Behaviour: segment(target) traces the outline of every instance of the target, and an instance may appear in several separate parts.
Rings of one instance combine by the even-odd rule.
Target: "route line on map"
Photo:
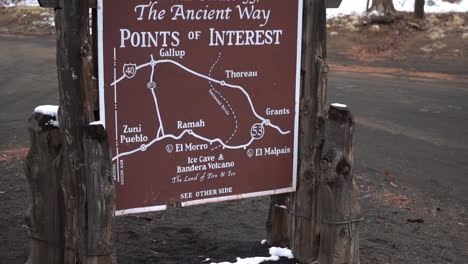
[[[158,100],[156,94],[155,89],[151,89],[150,89],[152,93],[155,104],[157,115],[158,115],[159,127],[157,134],[157,138],[160,137],[161,133],[164,137],[164,134],[165,136],[163,123],[162,121],[161,114],[159,108]],[[149,83],[148,82],[148,88],[150,88],[149,86],[153,84],[154,88],[156,87],[156,83],[154,81],[155,63],[151,63],[152,69],[152,70]],[[154,62],[153,55],[151,55],[151,62],[153,62]]]
[[[162,140],[170,138],[176,140],[181,139],[184,135],[188,134],[194,137],[207,142],[211,144],[218,143],[225,149],[245,149],[255,141],[254,137],[247,143],[242,145],[232,146],[228,145],[219,138],[209,139],[197,134],[192,129],[187,129],[177,136],[170,134],[165,135],[156,94],[154,91],[156,86],[151,89],[150,85],[156,85],[154,81],[154,69],[157,64],[168,63],[173,64],[190,73],[199,77],[218,84],[222,86],[238,89],[245,95],[250,105],[253,114],[262,121],[261,126],[269,126],[273,128],[283,135],[290,134],[290,131],[284,131],[279,127],[271,123],[268,119],[264,118],[257,113],[254,107],[252,100],[249,95],[242,86],[227,83],[224,81],[217,80],[209,76],[204,75],[193,70],[183,65],[176,61],[167,59],[161,60],[154,60],[153,55],[151,55],[151,61],[142,65],[136,66],[135,76],[138,70],[146,67],[151,66],[152,70],[148,87],[152,92],[153,97],[155,104],[156,110],[160,124],[156,137],[150,143],[141,145],[140,147],[130,151],[121,153],[112,158],[112,162],[124,156],[127,156],[142,151],[146,151],[148,147]],[[116,84],[127,78],[130,79],[125,75],[123,75],[112,83],[111,86],[116,87]],[[159,135],[163,133],[163,137]]]
[[[237,117],[235,112],[231,106],[228,100],[217,90],[216,90],[211,81],[209,81],[209,85],[211,86],[212,90],[216,92],[220,97],[221,97],[222,101],[223,99],[230,109],[235,123],[235,128],[233,132],[229,138],[225,142],[226,144],[230,142],[237,132],[238,128],[238,122]],[[213,69],[216,66],[220,59],[222,54],[220,51],[216,60],[212,65],[210,69],[209,74],[208,76],[211,77]],[[215,147],[210,150],[213,151],[221,147],[223,145],[219,145]]]

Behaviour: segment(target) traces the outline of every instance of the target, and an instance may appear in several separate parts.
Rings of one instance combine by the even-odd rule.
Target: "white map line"
[[[165,133],[164,130],[164,126],[162,120],[159,108],[159,105],[155,90],[156,86],[156,84],[154,81],[154,76],[155,68],[156,64],[152,62],[154,62],[153,55],[151,55],[151,64],[150,64],[152,68],[150,80],[147,88],[151,89],[155,105],[159,123],[159,128],[157,134],[157,138],[160,137],[161,133],[164,137]]]
[[[241,90],[247,98],[249,102],[252,111],[255,116],[259,119],[263,121],[267,121],[267,119],[262,117],[256,112],[249,94],[245,90],[244,88],[238,85],[229,84],[224,81],[217,80],[210,77],[194,71],[173,60],[159,60],[155,61],[156,65],[162,63],[170,63],[175,65],[188,72],[200,77],[224,86]],[[291,131],[284,131],[277,126],[270,123],[271,124],[265,124],[275,129],[280,133],[284,135],[291,133]],[[137,66],[137,70],[151,65],[151,62],[139,66]],[[124,75],[118,79],[118,80],[111,84],[111,86],[123,80],[126,76]]]
[[[156,110],[158,117],[158,121],[159,119],[160,126],[158,130],[157,137],[159,137],[161,133],[164,137],[165,134],[161,116],[159,109],[159,106],[157,97],[155,93],[154,89],[151,90],[155,104]]]
[[[116,160],[121,157],[133,154],[140,151],[146,151],[148,147],[159,141],[169,138],[177,140],[181,139],[184,135],[188,134],[194,137],[207,142],[211,144],[218,143],[225,149],[245,149],[256,140],[253,136],[248,143],[240,145],[228,145],[219,138],[209,139],[195,133],[193,130],[189,129],[182,131],[182,133],[177,136],[170,134],[164,135],[164,132],[162,128],[162,121],[155,92],[154,91],[155,87],[152,89],[153,98],[155,103],[156,109],[160,123],[161,124],[156,137],[149,143],[141,146],[131,151],[121,153],[115,156],[112,160]],[[156,85],[153,80],[154,76],[154,68],[157,64],[168,63],[173,64],[190,73],[199,77],[218,84],[222,86],[228,87],[241,90],[246,97],[253,113],[256,117],[262,121],[261,126],[269,126],[277,130],[282,135],[290,134],[292,131],[284,131],[279,127],[273,124],[267,119],[258,114],[255,109],[251,98],[244,88],[238,85],[229,84],[224,81],[218,80],[215,79],[197,72],[173,60],[166,59],[162,60],[154,60],[151,54],[151,61],[147,63],[137,66],[136,69],[135,75],[138,70],[145,67],[151,66],[152,70],[150,82],[148,84],[152,83]],[[116,87],[116,84],[128,77],[123,75],[112,83],[111,86]],[[162,131],[163,136],[160,135]]]
[[[228,143],[233,139],[237,132],[238,128],[238,122],[237,117],[235,112],[231,106],[228,100],[217,90],[215,88],[212,83],[212,82],[209,81],[209,84],[213,91],[215,91],[228,106],[231,111],[235,124],[235,128],[229,139],[227,139],[225,143],[227,144]],[[214,67],[216,66],[220,59],[222,54],[220,51],[216,60],[212,65],[210,69],[209,74],[208,76],[211,77]],[[213,151],[221,147],[223,145],[219,145],[215,147],[210,150]]]

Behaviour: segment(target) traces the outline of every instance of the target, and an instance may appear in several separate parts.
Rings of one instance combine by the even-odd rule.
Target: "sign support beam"
[[[297,189],[295,193],[271,196],[270,209],[267,221],[268,242],[270,245],[291,247],[295,257],[303,263],[314,263],[320,259],[320,264],[349,263],[359,263],[359,247],[357,239],[359,233],[356,225],[353,233],[345,238],[329,227],[324,230],[323,222],[324,218],[331,219],[343,218],[344,208],[354,208],[353,216],[360,214],[359,199],[350,199],[346,205],[335,204],[337,197],[324,195],[325,191],[319,192],[334,184],[325,185],[327,175],[324,170],[328,149],[324,149],[324,143],[330,146],[343,141],[352,146],[352,135],[346,132],[327,135],[331,131],[325,129],[339,121],[328,118],[326,100],[328,64],[326,58],[326,7],[333,7],[327,0],[305,0],[304,5],[302,64],[301,106],[300,111],[298,181]],[[350,184],[340,192],[357,198],[358,192],[353,177],[348,177]],[[349,155],[348,165],[352,166],[352,155]],[[339,247],[340,242],[353,247]],[[334,210],[326,206],[337,206],[341,209]],[[352,123],[352,118],[347,114],[348,121]],[[353,241],[347,244],[343,241]],[[341,256],[336,259],[332,256]]]
[[[34,168],[27,171],[34,197],[50,197],[45,205],[38,199],[33,200],[30,225],[33,232],[31,243],[32,247],[29,264],[54,263],[78,263],[109,264],[116,263],[115,252],[113,245],[112,222],[115,206],[115,191],[111,175],[111,156],[106,132],[103,126],[98,124],[91,124],[95,119],[93,109],[93,51],[89,28],[89,8],[88,1],[71,0],[57,4],[40,3],[42,7],[55,7],[55,21],[57,36],[57,63],[59,84],[60,102],[58,114],[59,128],[51,128],[49,122],[36,122],[53,117],[47,116],[39,116],[36,112],[30,120],[31,141],[32,147],[28,156],[27,167]],[[55,172],[48,175],[50,184],[49,188],[43,188],[41,181],[35,181],[50,168]],[[44,133],[51,133],[55,140],[44,141]],[[45,223],[54,224],[54,228],[44,229],[38,228]],[[48,149],[52,149],[55,156],[46,155]],[[38,242],[49,246],[38,247]],[[56,199],[52,201],[50,193],[54,194]],[[53,166],[49,161],[53,158]],[[39,161],[35,158],[39,155]]]

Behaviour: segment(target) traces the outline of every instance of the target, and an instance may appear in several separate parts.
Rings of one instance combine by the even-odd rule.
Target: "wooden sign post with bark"
[[[324,264],[341,263],[354,264],[359,263],[359,223],[361,219],[358,190],[353,175],[353,151],[354,123],[349,110],[343,105],[332,105],[327,112],[326,101],[327,76],[328,68],[326,56],[326,0],[306,0],[304,4],[302,69],[302,93],[300,105],[299,158],[298,186],[296,193],[271,196],[270,209],[267,221],[268,243],[272,245],[291,247],[295,257],[303,263],[317,263]]]
[[[28,214],[31,240],[31,249],[28,263],[35,264],[83,263],[102,264],[116,263],[112,232],[112,222],[115,206],[115,189],[112,179],[110,150],[106,132],[101,124],[93,123],[97,109],[96,69],[96,2],[92,0],[39,0],[41,7],[55,8],[55,21],[57,33],[57,63],[59,80],[60,106],[57,114],[35,112],[29,120],[31,147],[26,160],[26,173],[32,193],[32,204]],[[327,111],[326,92],[328,66],[326,58],[326,5],[336,7],[340,1],[304,0],[302,49],[298,185],[295,193],[272,196],[267,225],[269,245],[289,246],[297,259],[303,263],[338,264],[348,263],[353,264],[359,263],[359,223],[362,219],[359,204],[358,191],[353,175],[353,149],[354,123],[350,111],[343,105],[332,105]],[[91,20],[89,8],[94,8]]]
[[[89,30],[89,9],[93,3],[80,0],[54,1],[39,1],[41,6],[55,9],[55,21],[57,36],[57,62],[59,82],[60,104],[57,119],[53,114],[36,113],[29,119],[29,127],[31,138],[31,148],[26,161],[26,172],[32,192],[32,204],[28,215],[31,238],[31,250],[28,262],[32,264],[73,263],[116,263],[112,234],[112,221],[115,204],[115,193],[111,175],[110,150],[106,133],[102,125],[91,125],[95,121],[93,99],[93,45]],[[51,124],[59,122],[58,128]]]

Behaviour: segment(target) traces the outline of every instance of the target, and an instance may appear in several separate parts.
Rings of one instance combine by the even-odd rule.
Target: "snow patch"
[[[327,17],[332,18],[347,15],[364,15],[366,8],[367,0],[344,0],[339,8],[333,9],[327,9]],[[453,3],[445,2],[441,0],[433,0],[431,1],[426,1],[425,8],[425,13],[437,13],[460,12],[468,12],[468,0],[463,0],[458,3]],[[414,10],[414,0],[394,0],[393,2],[396,10],[400,11],[413,12]]]
[[[53,117],[57,117],[57,113],[58,113],[59,106],[51,105],[42,105],[40,106],[39,106],[34,109],[34,113],[39,113],[44,115],[48,115]]]
[[[275,207],[283,209],[288,209],[285,205],[281,205],[275,204]]]
[[[98,125],[104,126],[102,121],[95,121],[88,124],[91,126],[100,126]]]
[[[291,250],[286,248],[272,247],[269,250],[270,255],[280,257],[285,257],[289,259],[293,259],[294,257]]]
[[[369,31],[375,32],[379,32],[381,29],[379,25],[375,24],[373,25],[369,28]]]
[[[435,30],[434,28],[430,34],[429,33],[429,38],[432,40],[436,40],[445,38],[446,36],[444,29],[440,28],[435,28]]]
[[[51,105],[43,105],[39,106],[34,109],[34,113],[37,113],[50,116],[54,118],[50,120],[49,120],[47,124],[55,127],[59,127],[58,116],[58,112],[59,106]]]
[[[281,257],[285,257],[291,259],[295,258],[294,257],[291,250],[286,248],[272,247],[269,250],[270,257],[258,257],[240,258],[236,258],[236,262],[232,263],[231,262],[211,263],[212,264],[260,264],[266,261],[278,261]]]
[[[348,106],[344,104],[337,103],[333,103],[332,105],[331,103],[331,106],[344,109],[348,108]]]
[[[0,7],[9,7],[26,6],[39,6],[37,0],[0,0]]]

